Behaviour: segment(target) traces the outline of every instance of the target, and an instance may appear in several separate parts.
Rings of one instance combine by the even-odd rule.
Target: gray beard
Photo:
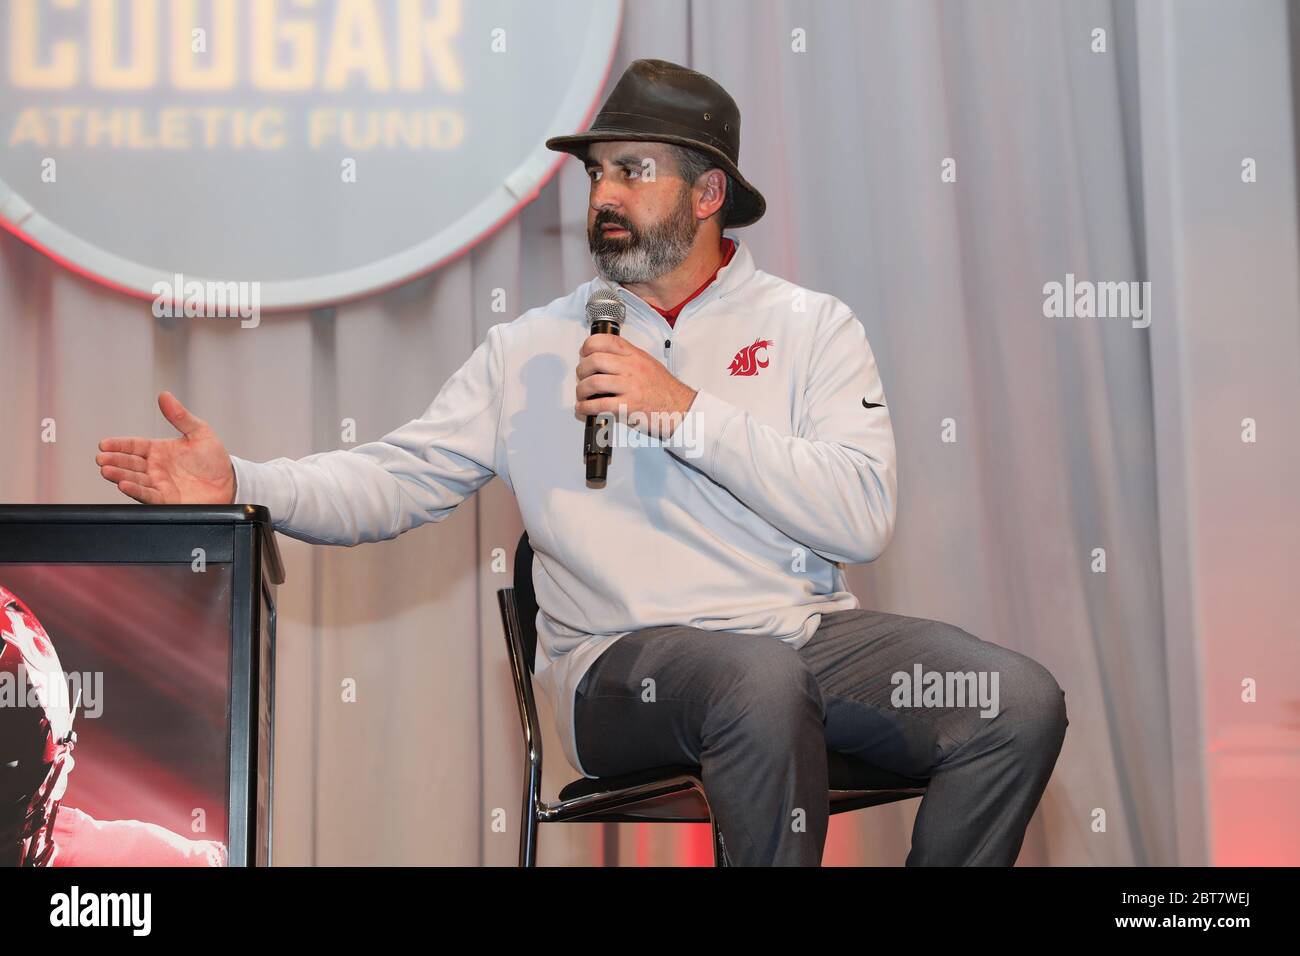
[[[589,246],[597,272],[604,280],[621,284],[650,282],[677,268],[690,254],[700,224],[693,216],[689,202],[689,192],[683,191],[682,200],[667,219],[644,233],[633,234],[634,244],[627,249],[614,249],[603,247],[599,238],[599,225],[589,237]]]
[[[607,281],[623,284],[648,282],[654,280],[678,267],[690,253],[691,243],[681,244],[659,245],[652,248],[643,242],[624,252],[606,252],[592,254],[598,274]]]

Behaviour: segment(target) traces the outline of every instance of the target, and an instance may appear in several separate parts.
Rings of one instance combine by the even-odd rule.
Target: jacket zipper
[[[671,350],[672,343],[671,338],[665,340],[664,347],[665,363],[670,373],[676,375],[672,365]]]

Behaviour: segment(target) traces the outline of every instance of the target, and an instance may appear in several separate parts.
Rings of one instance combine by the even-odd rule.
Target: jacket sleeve
[[[235,502],[267,505],[275,528],[292,537],[313,543],[350,546],[366,542],[391,539],[423,523],[444,520],[455,508],[497,473],[499,422],[503,398],[503,357],[499,326],[494,326],[465,363],[446,382],[424,414],[375,441],[292,460],[284,457],[259,463],[231,456],[236,478]]]
[[[862,325],[853,313],[843,308],[828,320],[812,359],[805,388],[804,412],[795,435],[784,435],[742,409],[705,390],[699,390],[682,423],[684,441],[664,443],[671,453],[703,471],[778,530],[832,562],[865,563],[880,557],[892,536],[897,506],[896,450],[890,418],[874,358]]]

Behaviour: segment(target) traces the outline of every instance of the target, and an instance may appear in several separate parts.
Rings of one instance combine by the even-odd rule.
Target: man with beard
[[[1042,665],[946,623],[862,609],[847,585],[843,565],[875,560],[892,537],[897,506],[896,449],[883,389],[862,324],[844,302],[758,270],[748,246],[731,231],[763,216],[765,199],[738,171],[740,114],[733,99],[710,77],[663,60],[637,60],[625,72],[588,131],[546,142],[581,159],[589,176],[588,240],[598,275],[568,295],[494,327],[420,418],[359,447],[260,463],[229,455],[211,428],[166,391],[158,402],[181,439],[112,438],[101,442],[100,471],[125,494],[148,503],[245,501],[268,506],[277,530],[306,541],[343,545],[386,539],[447,515],[495,474],[514,490],[534,554],[538,641],[536,680],[553,702],[566,758],[593,778],[676,764],[697,764],[732,864],[818,865],[828,829],[828,748],[929,784],[916,819],[908,864],[1011,865],[1055,762],[1067,726],[1063,691]],[[612,415],[614,455],[604,487],[588,488],[580,451],[588,415]],[[620,334],[591,334],[584,307],[612,284],[627,308]],[[996,701],[935,692],[932,676],[1000,676]],[[915,674],[926,687],[901,695],[898,680]],[[629,440],[629,426],[653,441]]]

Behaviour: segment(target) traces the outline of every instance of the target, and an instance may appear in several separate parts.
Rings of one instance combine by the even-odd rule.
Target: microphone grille
[[[591,295],[586,305],[588,324],[597,320],[605,320],[614,322],[617,326],[621,326],[625,318],[626,304],[619,296],[617,288],[609,285],[599,285]]]

